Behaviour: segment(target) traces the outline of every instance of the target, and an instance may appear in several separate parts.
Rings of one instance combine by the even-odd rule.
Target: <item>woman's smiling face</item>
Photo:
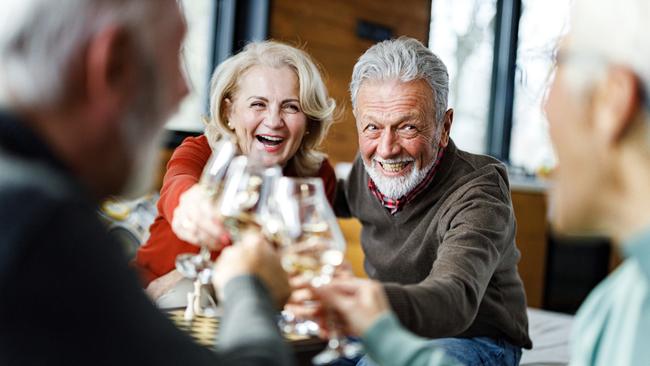
[[[276,68],[267,66],[254,66],[248,70],[239,78],[237,90],[233,98],[225,100],[227,110],[228,120],[234,129],[241,149],[244,154],[260,156],[266,165],[277,164],[284,166],[294,156],[301,144],[307,128],[307,118],[301,107],[299,97],[299,85],[296,73],[289,67]]]

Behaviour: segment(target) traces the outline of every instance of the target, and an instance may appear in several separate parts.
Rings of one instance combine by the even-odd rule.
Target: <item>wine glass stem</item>
[[[201,246],[200,249],[199,255],[203,258],[207,260],[210,259],[211,256],[210,251],[207,246]]]
[[[330,309],[326,314],[329,331],[329,335],[328,348],[339,350],[344,340],[343,339],[339,330],[339,324],[337,320],[334,312]]]

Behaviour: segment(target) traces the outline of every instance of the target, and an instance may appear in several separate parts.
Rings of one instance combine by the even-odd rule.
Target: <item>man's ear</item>
[[[104,117],[113,116],[122,112],[127,108],[137,87],[135,71],[137,66],[133,63],[140,62],[135,52],[132,36],[122,27],[109,27],[93,37],[89,42],[86,57],[86,93],[89,103],[97,113],[101,113]]]
[[[439,146],[444,148],[448,145],[450,133],[451,126],[453,122],[453,116],[454,112],[452,107],[445,112],[443,119],[442,127],[443,129],[441,133],[440,138]]]
[[[642,96],[639,80],[632,70],[624,67],[614,66],[609,68],[605,77],[600,81],[596,85],[592,100],[593,121],[595,130],[602,142],[608,144],[616,144],[623,136],[630,125],[634,122],[636,114],[638,113]]]

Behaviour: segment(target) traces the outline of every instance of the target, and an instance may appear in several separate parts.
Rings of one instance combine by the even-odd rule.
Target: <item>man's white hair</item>
[[[145,33],[136,31],[148,24],[147,20],[153,18],[151,13],[156,7],[157,1],[147,0],[3,0],[0,15],[0,108],[45,106],[57,104],[65,94],[65,81],[73,65],[71,61],[76,54],[83,51],[82,47],[89,38],[109,25],[118,25],[134,29],[134,34]],[[140,39],[141,47],[146,47],[146,40]]]
[[[449,78],[446,66],[433,52],[416,39],[405,37],[401,37],[396,39],[384,41],[374,45],[363,54],[354,66],[350,88],[353,109],[356,110],[356,100],[359,89],[364,82],[370,80],[382,81],[389,80],[398,80],[402,82],[407,82],[417,80],[425,80],[433,91],[435,101],[436,122],[441,121],[447,109],[447,105],[449,86]]]
[[[583,91],[603,76],[608,64],[615,64],[627,67],[634,71],[642,85],[643,92],[647,93],[650,86],[650,3],[646,0],[575,0],[573,5],[570,26],[570,36],[567,48],[569,62],[574,56],[580,58],[567,66],[567,78],[570,84],[578,91]],[[645,102],[648,109],[647,94]]]

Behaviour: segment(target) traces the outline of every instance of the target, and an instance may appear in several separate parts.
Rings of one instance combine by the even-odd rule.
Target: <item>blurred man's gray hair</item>
[[[359,89],[364,82],[370,80],[382,81],[389,80],[398,80],[402,82],[407,82],[417,80],[425,80],[433,91],[435,102],[436,121],[441,121],[447,109],[447,102],[449,87],[449,79],[447,69],[443,62],[429,49],[416,39],[405,37],[401,37],[396,39],[384,41],[374,45],[362,55],[354,66],[350,88],[353,109],[356,110],[356,100]]]
[[[650,3],[646,0],[575,0],[573,4],[570,31],[570,37],[566,46],[567,79],[576,91],[586,91],[595,81],[604,76],[607,65],[613,64],[630,68],[637,76],[645,93],[646,110],[650,107],[647,93],[650,89],[650,21]]]
[[[108,25],[115,24],[136,30],[136,34],[149,32],[137,32],[137,29],[147,26],[158,1],[144,0],[2,0],[2,11],[0,11],[0,107],[20,107],[49,106],[57,104],[65,94],[65,79],[74,66],[70,61],[75,54],[82,51],[82,46],[88,39]],[[146,41],[142,40],[138,46],[146,47]]]

